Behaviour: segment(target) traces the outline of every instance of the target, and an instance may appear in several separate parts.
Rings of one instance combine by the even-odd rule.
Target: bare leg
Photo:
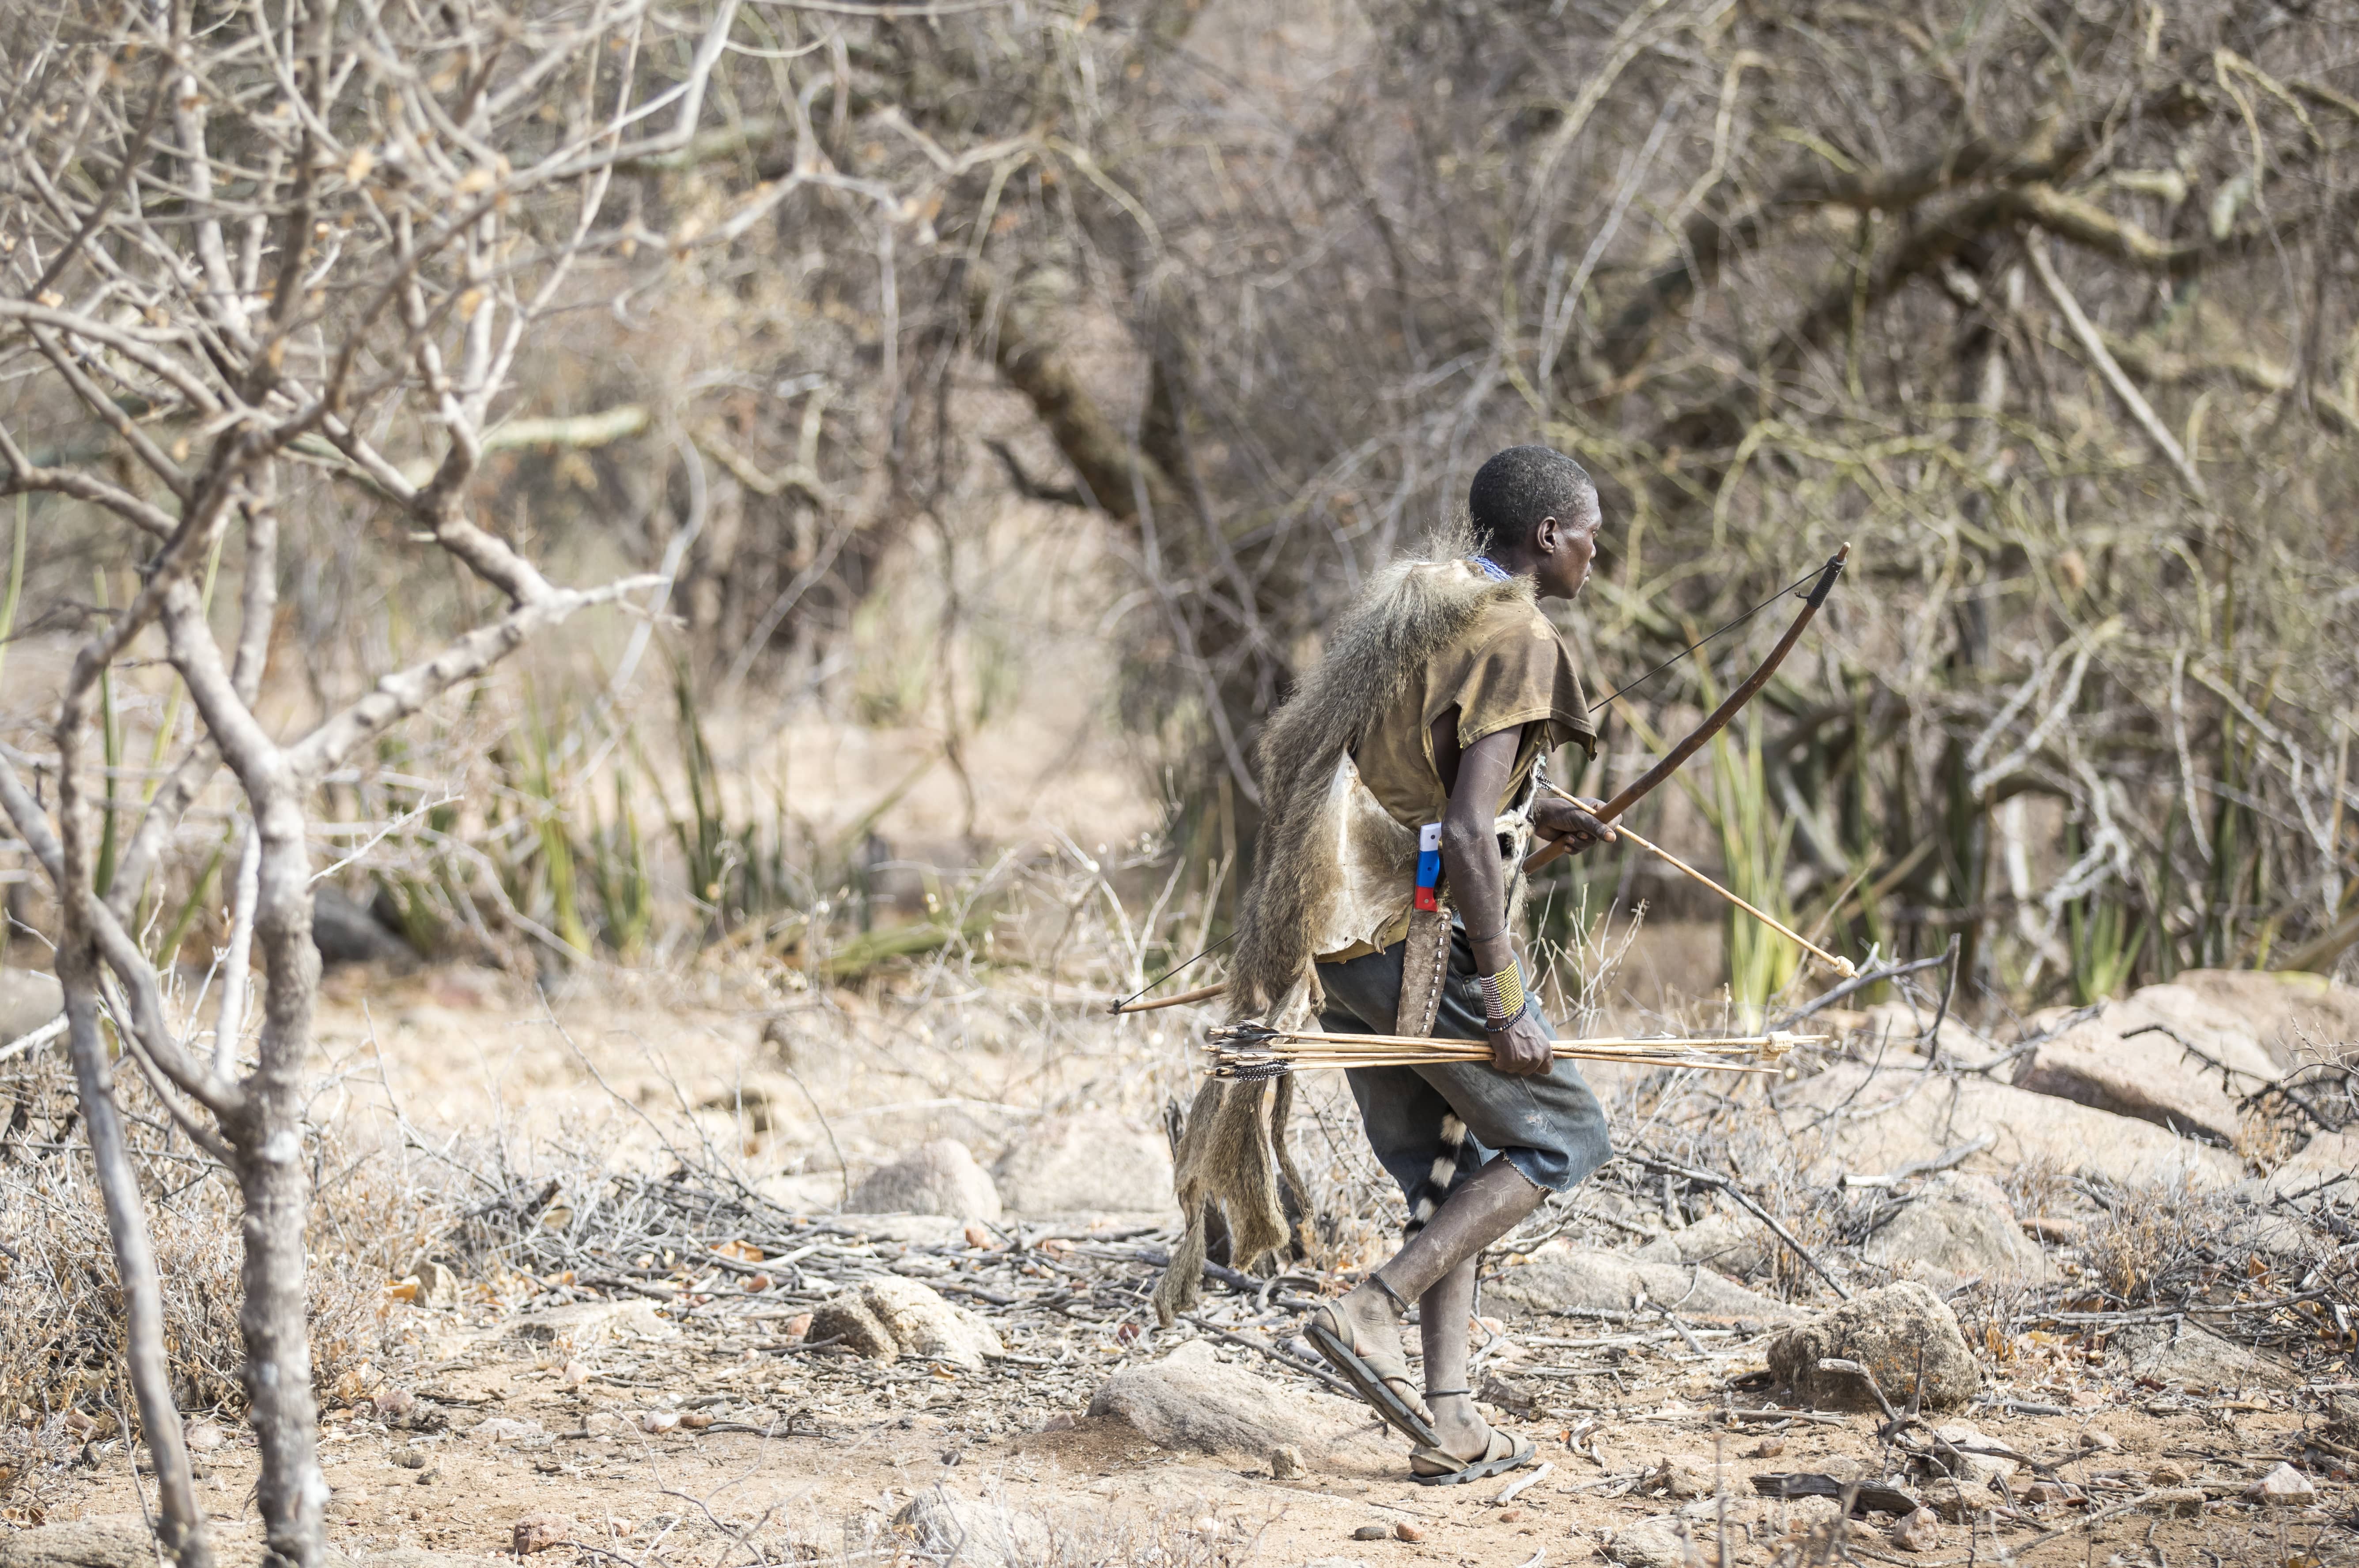
[[[1458,1265],[1419,1300],[1419,1313],[1427,1402],[1443,1451],[1463,1460],[1484,1454],[1491,1431],[1476,1410],[1470,1389],[1468,1333],[1478,1261],[1472,1257]]]
[[[1538,1206],[1544,1192],[1504,1158],[1494,1158],[1442,1204],[1427,1226],[1366,1282],[1343,1297],[1334,1306],[1360,1332],[1381,1343],[1397,1344],[1400,1312],[1395,1300],[1421,1300],[1429,1388],[1463,1388],[1467,1314],[1472,1303],[1474,1258]],[[1465,1456],[1470,1433],[1487,1433],[1469,1399],[1457,1399],[1451,1419],[1435,1406],[1436,1430],[1451,1454]],[[1485,1438],[1473,1438],[1471,1452],[1481,1453]],[[1436,1365],[1437,1344],[1451,1360]]]

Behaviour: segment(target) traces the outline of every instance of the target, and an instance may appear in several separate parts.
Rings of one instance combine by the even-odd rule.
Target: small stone
[[[1518,1522],[1526,1517],[1526,1510],[1520,1508],[1509,1508],[1501,1511],[1496,1517],[1500,1522],[1510,1523]]]
[[[1983,1512],[2001,1507],[2004,1499],[1985,1486],[1941,1479],[1925,1488],[1924,1507],[1930,1508],[1941,1519],[1953,1523],[1968,1523]]]
[[[576,1357],[566,1362],[560,1371],[559,1380],[561,1386],[568,1390],[578,1391],[591,1380],[592,1374],[588,1366]]]
[[[414,1412],[418,1402],[414,1394],[406,1388],[387,1388],[378,1391],[373,1398],[372,1403],[375,1418],[382,1421],[396,1421]]]
[[[970,1248],[987,1249],[992,1247],[994,1238],[991,1232],[980,1223],[969,1222],[963,1228],[962,1236]]]
[[[1641,1478],[1638,1489],[1644,1492],[1658,1492],[1676,1499],[1692,1499],[1712,1496],[1716,1492],[1712,1477],[1701,1464],[1685,1456],[1664,1456]]]
[[[188,1448],[194,1453],[210,1453],[223,1447],[229,1441],[227,1432],[218,1424],[209,1421],[201,1421],[190,1425],[187,1430],[184,1441]]]
[[[1419,1542],[1425,1539],[1426,1531],[1418,1525],[1405,1520],[1395,1523],[1392,1528],[1393,1538],[1405,1542]]]
[[[679,1411],[649,1410],[641,1413],[637,1419],[637,1425],[642,1432],[657,1435],[676,1430],[680,1426],[682,1418]]]
[[[455,1271],[443,1264],[430,1260],[420,1260],[412,1270],[419,1283],[413,1304],[431,1309],[445,1310],[461,1306],[462,1280]]]
[[[1673,1516],[1643,1519],[1616,1530],[1603,1546],[1606,1556],[1627,1568],[1702,1568],[1704,1561],[1689,1523]],[[1835,1508],[1831,1499],[1800,1499],[1806,1503],[1824,1501],[1831,1513]]]
[[[1016,1568],[1050,1560],[1056,1554],[1048,1520],[1012,1506],[1002,1497],[971,1501],[947,1484],[938,1484],[919,1494],[894,1517],[895,1527],[909,1533],[918,1551],[935,1563],[956,1563],[960,1568]]]
[[[1300,1475],[1303,1470],[1303,1458],[1299,1448],[1294,1445],[1282,1445],[1271,1450],[1268,1461],[1272,1476],[1278,1479],[1291,1479]]]
[[[633,1299],[581,1302],[524,1314],[514,1321],[514,1331],[527,1340],[582,1347],[620,1339],[673,1337],[679,1330],[661,1317],[651,1300]]]
[[[2191,1478],[2190,1472],[2183,1466],[2174,1461],[2164,1459],[2156,1462],[2148,1470],[2148,1479],[2154,1486],[2174,1487],[2186,1486]]]
[[[784,1337],[791,1341],[803,1339],[808,1337],[814,1315],[810,1312],[803,1312],[787,1320],[782,1326]]]
[[[2110,1433],[2098,1429],[2083,1430],[2078,1436],[2079,1446],[2084,1451],[2119,1452],[2121,1446],[2119,1441]]]
[[[2276,1504],[2290,1504],[2306,1503],[2315,1499],[2315,1488],[2310,1480],[2288,1464],[2280,1462],[2253,1485],[2246,1496],[2256,1501]]]
[[[813,1341],[834,1341],[842,1349],[874,1359],[890,1361],[898,1357],[900,1347],[880,1315],[855,1295],[825,1303],[812,1314],[807,1336]]]
[[[698,1431],[708,1429],[713,1424],[716,1418],[708,1411],[700,1410],[682,1413],[678,1422],[682,1430]]]
[[[1960,1478],[1974,1484],[1988,1485],[1999,1478],[2012,1478],[2018,1467],[2017,1461],[1992,1451],[2005,1446],[1969,1424],[1955,1423],[1936,1428],[1934,1435],[1953,1451]]]
[[[2158,1512],[2167,1517],[2198,1518],[2201,1515],[2207,1497],[2201,1487],[2189,1486],[2158,1490],[2150,1494],[2145,1501]]]
[[[391,1456],[391,1463],[399,1467],[411,1470],[421,1470],[425,1468],[429,1458],[424,1450],[414,1447],[406,1447],[395,1452]]]
[[[1362,1525],[1353,1530],[1352,1540],[1364,1541],[1383,1541],[1389,1537],[1390,1531],[1386,1526],[1381,1523]]]
[[[1786,1443],[1782,1437],[1770,1436],[1764,1438],[1745,1453],[1745,1457],[1752,1459],[1768,1459],[1779,1456],[1785,1452]]]
[[[1940,1549],[1942,1540],[1940,1521],[1931,1508],[1920,1508],[1895,1521],[1888,1532],[1889,1541],[1898,1549],[1911,1552],[1924,1552]]]
[[[548,1550],[571,1538],[573,1527],[570,1519],[552,1513],[534,1513],[519,1519],[512,1529],[512,1551],[519,1557]]]
[[[883,1324],[899,1352],[970,1371],[984,1371],[988,1360],[1005,1354],[1005,1346],[990,1323],[969,1310],[954,1306],[922,1282],[897,1275],[869,1279],[861,1286],[860,1300]]]

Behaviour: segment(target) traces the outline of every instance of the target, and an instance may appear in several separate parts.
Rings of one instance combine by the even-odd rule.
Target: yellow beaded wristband
[[[1480,985],[1486,1007],[1486,1025],[1494,1030],[1506,1028],[1522,1014],[1526,1007],[1527,998],[1518,964],[1511,959],[1509,965],[1495,975],[1480,977]]]

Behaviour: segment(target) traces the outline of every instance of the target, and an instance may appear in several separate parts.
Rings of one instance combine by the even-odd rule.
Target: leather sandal
[[[1484,1454],[1473,1459],[1461,1459],[1440,1449],[1437,1444],[1421,1445],[1411,1452],[1411,1478],[1419,1485],[1450,1486],[1468,1484],[1508,1472],[1528,1464],[1536,1454],[1535,1444],[1520,1443],[1495,1429],[1490,1432]]]
[[[1330,1303],[1314,1312],[1306,1327],[1304,1336],[1386,1422],[1423,1447],[1438,1447],[1440,1440],[1429,1410],[1419,1397],[1405,1356],[1397,1347],[1388,1350],[1362,1345],[1352,1322]]]

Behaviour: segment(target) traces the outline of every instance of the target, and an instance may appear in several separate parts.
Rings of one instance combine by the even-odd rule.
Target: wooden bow
[[[1759,667],[1696,728],[1672,746],[1656,765],[1593,813],[1601,822],[1611,822],[1669,778],[1684,762],[1717,734],[1761,691],[1814,617],[1846,564],[1850,547],[1846,541],[1830,560],[1806,596],[1802,609]],[[1527,874],[1571,852],[1570,842],[1562,839],[1550,842],[1525,861]]]

